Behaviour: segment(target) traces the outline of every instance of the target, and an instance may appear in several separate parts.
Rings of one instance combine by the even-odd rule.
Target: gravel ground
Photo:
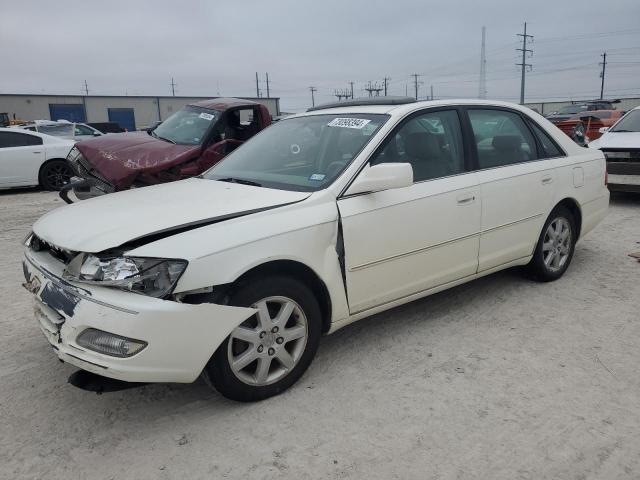
[[[569,272],[556,283],[541,284],[528,281],[516,270],[503,272],[359,322],[323,339],[317,357],[299,383],[283,395],[253,405],[227,401],[200,382],[190,385],[154,385],[98,395],[75,388],[66,381],[75,368],[59,363],[32,318],[30,296],[21,286],[21,239],[38,216],[62,204],[55,194],[34,191],[0,193],[0,251],[2,330],[0,337],[0,478],[95,479],[241,478],[520,479],[599,479],[640,478],[640,265],[626,255],[640,248],[640,196],[615,196],[606,221],[579,243]]]

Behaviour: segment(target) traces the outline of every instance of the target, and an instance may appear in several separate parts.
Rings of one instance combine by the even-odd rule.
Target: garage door
[[[67,120],[71,122],[86,122],[85,111],[82,104],[49,104],[50,116],[50,120],[61,120],[59,119]]]
[[[134,110],[130,108],[108,108],[108,115],[109,121],[118,123],[120,127],[125,129],[128,131],[135,131],[136,129],[135,123]]]

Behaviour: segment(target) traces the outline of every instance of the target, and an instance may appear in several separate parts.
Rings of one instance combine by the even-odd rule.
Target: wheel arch
[[[324,334],[330,329],[332,313],[332,303],[328,288],[325,283],[317,273],[311,268],[305,264],[294,260],[289,260],[281,259],[279,260],[273,260],[253,267],[245,272],[230,285],[231,289],[249,281],[252,277],[270,275],[284,275],[292,277],[304,283],[312,292],[318,300],[322,316],[322,330]]]
[[[579,203],[574,198],[570,197],[566,197],[560,201],[553,207],[552,211],[558,207],[562,206],[568,209],[572,214],[575,220],[576,224],[576,228],[578,233],[577,238],[580,238],[581,231],[582,225],[582,211]]]

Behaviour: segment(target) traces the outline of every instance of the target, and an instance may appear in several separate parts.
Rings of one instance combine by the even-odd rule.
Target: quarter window
[[[538,158],[535,141],[530,131],[519,114],[502,110],[484,109],[470,109],[468,112],[474,134],[480,168],[491,168],[530,161]]]
[[[552,158],[564,156],[564,154],[556,144],[550,137],[547,133],[543,131],[541,127],[531,121],[531,125],[533,129],[535,134],[543,148],[544,158]]]
[[[38,136],[15,132],[0,132],[0,148],[20,147],[25,146],[39,145],[43,144],[42,138]]]
[[[458,115],[455,110],[446,110],[427,113],[416,116],[405,122],[397,131],[387,138],[382,148],[371,160],[371,165],[386,163],[411,163],[415,182],[458,174],[465,171],[465,165],[461,130]]]

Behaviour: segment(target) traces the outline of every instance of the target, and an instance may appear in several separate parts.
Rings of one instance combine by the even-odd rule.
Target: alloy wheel
[[[543,259],[545,267],[552,272],[556,272],[562,269],[566,263],[570,255],[572,238],[571,226],[568,220],[563,217],[558,217],[551,222],[546,229],[542,247]]]
[[[46,175],[47,183],[54,188],[59,189],[63,187],[68,184],[72,176],[72,171],[68,166],[61,164],[51,165],[47,170]]]
[[[262,386],[271,384],[284,378],[298,363],[304,352],[309,333],[307,318],[299,305],[289,298],[278,296],[265,298],[251,305],[259,311],[252,317],[233,330],[229,338],[227,355],[232,372],[240,381],[253,386]]]

